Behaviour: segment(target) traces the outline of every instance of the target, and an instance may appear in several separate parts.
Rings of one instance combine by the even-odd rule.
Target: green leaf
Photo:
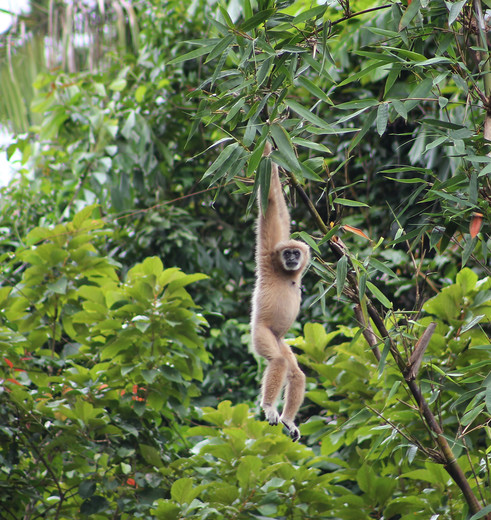
[[[485,400],[486,408],[488,413],[491,413],[491,378],[486,378],[488,379],[486,388],[485,393]]]
[[[291,21],[291,25],[294,26],[308,20],[314,20],[323,16],[327,9],[327,3],[307,10],[302,12],[298,15]]]
[[[456,21],[460,14],[462,10],[462,9],[467,2],[467,0],[459,0],[461,1],[453,2],[445,2],[448,10],[449,8],[449,12],[448,25],[450,26]]]
[[[266,142],[266,139],[257,143],[253,152],[250,157],[247,169],[247,177],[249,177],[256,171],[259,164],[263,155],[264,150]]]
[[[309,79],[305,76],[300,76],[295,80],[298,84],[306,89],[309,93],[313,95],[315,99],[320,99],[327,103],[332,104],[332,102],[324,91],[316,85]]]
[[[254,15],[250,18],[246,20],[239,26],[239,30],[246,32],[250,31],[260,25],[269,18],[273,14],[276,12],[276,9],[266,9],[259,12]]]
[[[121,92],[125,88],[127,84],[126,80],[122,78],[119,78],[110,83],[109,88],[109,89],[117,92]]]
[[[343,206],[356,207],[370,207],[365,203],[363,203],[358,201],[341,198],[336,198],[334,201],[335,203]]]
[[[384,347],[381,354],[380,360],[378,366],[378,371],[379,377],[380,377],[384,370],[386,362],[387,357],[390,350],[390,345],[391,341],[390,338],[385,338],[384,343]]]
[[[190,504],[195,497],[200,493],[199,488],[203,486],[198,486],[195,488],[192,487],[195,482],[193,478],[180,478],[172,484],[171,489],[171,495],[172,499],[182,505],[185,504]]]
[[[88,220],[92,220],[92,215],[95,209],[95,208],[99,207],[99,204],[93,204],[87,206],[80,211],[74,216],[72,221],[73,225],[76,229],[80,229],[84,223]]]
[[[263,160],[260,162],[257,174],[257,179],[260,196],[260,205],[263,215],[264,215],[267,210],[271,179],[271,173],[272,169],[271,160],[269,157],[263,157]]]
[[[138,103],[142,103],[143,99],[144,100],[146,92],[147,92],[147,88],[145,85],[141,85],[139,86],[138,86],[135,92],[135,99],[137,102]]]
[[[216,47],[216,44],[206,45],[177,57],[167,63],[171,65],[183,62],[189,60],[194,59],[209,53]]]
[[[84,499],[90,498],[94,494],[96,489],[96,485],[95,481],[91,480],[85,480],[79,483],[78,489],[79,495]]]
[[[272,124],[270,130],[271,128],[271,134],[274,139],[279,151],[283,157],[287,162],[289,167],[294,171],[300,171],[300,166],[298,160],[296,156],[289,136],[285,129],[281,126],[277,124]]]
[[[422,81],[417,83],[413,89],[410,93],[408,97],[411,98],[415,98],[404,102],[407,112],[408,112],[421,102],[421,98],[426,98],[430,93],[433,87],[433,82],[431,78],[427,78]]]
[[[377,300],[388,309],[391,309],[393,305],[392,304],[387,298],[372,282],[368,281],[367,282],[367,286]]]
[[[388,103],[383,103],[379,105],[377,112],[377,131],[380,136],[384,134],[387,127],[389,112],[389,107]]]
[[[257,86],[260,87],[264,82],[268,76],[269,73],[274,62],[274,57],[270,57],[265,60],[264,61],[258,71],[256,78]],[[260,112],[260,110],[257,111]]]
[[[211,50],[208,56],[204,62],[207,63],[221,55],[230,45],[234,39],[234,35],[230,34],[219,41],[215,47]]]
[[[302,117],[311,123],[321,128],[332,131],[333,127],[316,115],[295,101],[290,99],[285,100],[285,104],[291,108],[292,110],[296,112]]]
[[[478,241],[478,237],[477,236],[469,240],[468,239],[462,254],[462,268],[466,265],[468,260],[473,252]]]
[[[50,229],[42,227],[36,227],[30,231],[25,239],[26,245],[31,246],[48,238],[52,235],[52,231]]]
[[[408,6],[405,11],[399,23],[399,32],[400,32],[407,28],[413,19],[417,16],[419,12],[421,7],[420,0],[413,0]]]
[[[367,133],[370,129],[377,115],[375,111],[371,111],[368,115],[361,130],[357,133],[351,142],[349,147],[349,151],[353,150],[362,140]]]
[[[399,278],[395,272],[391,269],[384,263],[372,257],[370,260],[369,265],[374,268],[386,274],[390,277],[395,279],[399,279]]]
[[[64,276],[63,276],[52,282],[47,285],[48,289],[52,291],[57,294],[66,294],[68,283],[68,279]]]
[[[214,481],[212,486],[208,489],[208,494],[212,502],[216,502],[220,504],[227,505],[231,505],[239,496],[239,489],[234,485],[226,482],[220,481]]]
[[[346,79],[339,83],[338,87],[340,87],[359,80],[374,70],[382,67],[386,67],[386,63],[385,60],[381,60],[366,67],[354,74],[349,75]]]
[[[234,153],[237,151],[239,146],[238,143],[234,142],[226,147],[225,148],[211,166],[207,169],[203,175],[202,180],[210,176],[218,170],[221,177],[225,176],[227,172],[220,169],[224,164],[230,157]]]
[[[348,257],[344,255],[338,260],[336,270],[336,282],[337,296],[339,299],[341,295],[344,288],[345,280],[346,282],[347,273]]]
[[[487,515],[491,513],[491,504],[485,507],[480,511],[472,516],[469,520],[479,520]]]
[[[317,151],[321,153],[331,154],[332,152],[325,145],[321,143],[317,143],[310,140],[305,139],[298,137],[294,137],[293,139],[292,137],[292,142],[296,145],[311,149]]]
[[[146,462],[151,465],[159,468],[163,467],[162,457],[159,451],[155,447],[144,444],[140,444],[139,447],[143,457]]]
[[[101,496],[94,495],[89,498],[85,500],[82,504],[80,508],[80,512],[84,515],[90,515],[94,514],[101,513],[106,510],[109,506],[109,502],[105,498]]]
[[[183,517],[180,515],[181,508],[169,500],[165,499],[161,499],[157,501],[156,506],[152,511],[156,516],[157,520],[177,520]]]
[[[220,11],[222,15],[225,22],[230,29],[235,29],[234,24],[229,14],[225,5],[224,5],[220,2],[218,5]]]
[[[407,120],[408,113],[405,104],[399,100],[395,99],[392,99],[394,100],[391,100],[392,105],[398,114],[400,116],[405,120]]]
[[[466,413],[464,415],[461,419],[460,423],[464,426],[466,426],[472,423],[478,416],[484,408],[485,407],[485,403],[481,403],[480,405],[476,406],[470,410]]]

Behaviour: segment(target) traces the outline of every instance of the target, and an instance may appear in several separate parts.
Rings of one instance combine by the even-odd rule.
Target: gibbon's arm
[[[268,199],[268,207],[264,216],[262,210],[259,197],[259,207],[258,232],[260,239],[260,243],[264,252],[273,250],[278,242],[288,241],[290,237],[290,216],[283,194],[278,172],[278,166],[272,161],[270,188]],[[263,153],[266,157],[271,151],[271,145],[267,142]]]

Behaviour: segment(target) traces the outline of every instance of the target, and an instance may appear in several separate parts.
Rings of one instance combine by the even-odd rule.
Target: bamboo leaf
[[[291,23],[292,25],[296,25],[308,20],[314,20],[321,17],[327,9],[327,4],[315,7],[302,12],[293,19]]]
[[[234,35],[230,34],[224,38],[219,41],[216,46],[212,49],[204,63],[207,63],[217,57],[221,55],[225,50],[231,44],[234,39]]]
[[[371,127],[376,118],[377,113],[375,111],[371,111],[368,115],[362,128],[355,136],[351,142],[349,147],[349,151],[353,150],[361,141]]]
[[[271,127],[271,134],[273,137],[280,153],[287,162],[290,168],[293,170],[299,171],[300,167],[291,142],[289,136],[283,127],[274,123]]]
[[[461,0],[454,3],[449,2],[445,2],[449,11],[448,25],[451,26],[457,19],[461,12],[463,7],[467,2],[467,0]]]
[[[336,198],[334,202],[337,204],[345,206],[356,207],[370,207],[365,203],[357,201],[341,198]]]
[[[264,216],[267,209],[268,204],[268,200],[270,188],[272,166],[270,157],[263,157],[259,165],[258,172],[258,176],[257,176],[259,185],[260,201],[261,210]]]
[[[315,125],[321,128],[328,130],[333,130],[332,126],[328,125],[325,121],[295,101],[290,99],[286,99],[284,103],[288,106],[303,118]]]
[[[418,14],[421,7],[420,0],[413,0],[408,6],[400,20],[399,25],[399,32],[403,31],[404,29],[408,27],[411,22],[416,16]]]
[[[371,258],[370,261],[370,266],[386,274],[390,277],[395,279],[399,279],[399,278],[396,273],[385,264],[375,258]]]
[[[380,136],[384,134],[387,127],[389,111],[389,107],[388,103],[383,103],[379,105],[377,112],[377,131]]]
[[[367,286],[376,299],[385,307],[389,309],[393,308],[392,307],[392,304],[388,299],[372,282],[368,281],[367,282]]]
[[[236,151],[238,147],[238,143],[234,142],[226,147],[221,153],[211,166],[207,169],[203,175],[202,179],[204,179],[211,175],[222,166],[225,162],[231,155],[232,153]]]
[[[317,99],[321,99],[326,102],[332,105],[332,102],[324,91],[316,85],[309,79],[304,76],[299,76],[296,80],[298,84],[305,88],[309,92]]]
[[[339,260],[337,264],[336,273],[336,281],[337,295],[338,299],[341,296],[344,286],[347,274],[347,263],[348,259],[347,256],[342,256]]]
[[[240,30],[244,32],[248,32],[262,24],[265,21],[273,14],[276,12],[276,9],[267,9],[257,13],[250,18],[244,21],[239,27]]]
[[[391,101],[392,105],[398,114],[405,120],[407,120],[407,115],[408,115],[406,107],[404,103],[399,100],[395,99]]]
[[[250,157],[248,166],[247,171],[247,177],[251,176],[258,166],[261,160],[265,146],[266,142],[265,139],[262,143],[258,143]]]
[[[209,53],[217,45],[213,44],[214,45],[206,45],[177,57],[167,63],[170,65],[179,63],[199,57]]]

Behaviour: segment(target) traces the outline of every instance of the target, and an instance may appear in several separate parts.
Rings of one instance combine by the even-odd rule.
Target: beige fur
[[[276,163],[272,163],[271,179],[267,210],[264,216],[260,204],[257,222],[256,266],[256,283],[252,303],[252,314],[251,325],[253,346],[255,351],[267,360],[268,364],[263,376],[261,405],[270,424],[276,424],[280,421],[287,427],[293,440],[298,440],[300,433],[294,422],[295,415],[303,401],[305,389],[305,377],[298,365],[295,355],[283,339],[296,318],[299,311],[301,296],[301,276],[309,262],[310,256],[309,248],[305,243],[290,239],[290,217],[283,194]],[[299,256],[297,265],[288,266],[284,258],[285,250],[294,252]],[[285,386],[285,402],[281,417],[276,411],[276,402]],[[271,148],[268,142],[263,155],[269,155]]]

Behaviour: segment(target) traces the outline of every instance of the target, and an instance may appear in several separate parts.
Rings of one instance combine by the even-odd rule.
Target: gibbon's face
[[[286,248],[281,251],[281,261],[285,270],[289,271],[293,271],[297,270],[301,267],[302,261],[302,253],[300,249],[296,248]]]

